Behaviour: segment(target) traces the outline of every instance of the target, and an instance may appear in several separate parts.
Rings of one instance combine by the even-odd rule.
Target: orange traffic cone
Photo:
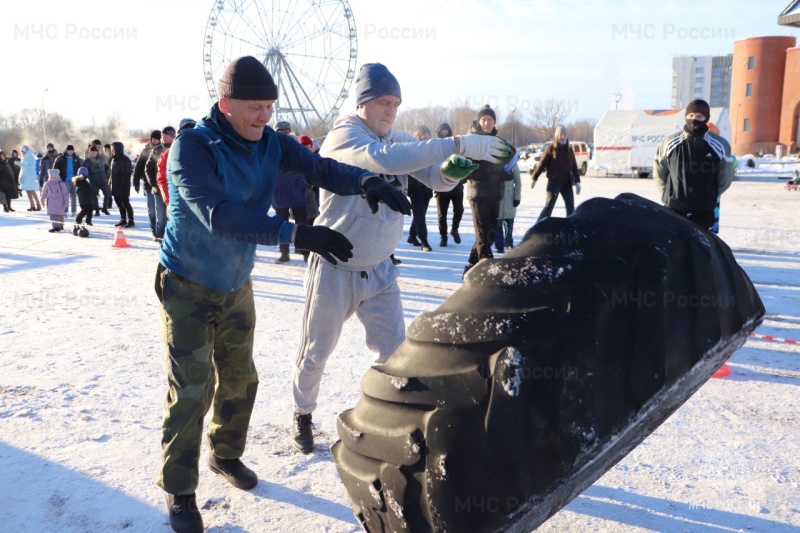
[[[730,370],[729,366],[725,363],[711,376],[714,378],[722,378],[727,376],[730,374]]]
[[[120,248],[129,247],[130,245],[123,231],[122,227],[118,227],[113,241],[112,246]]]

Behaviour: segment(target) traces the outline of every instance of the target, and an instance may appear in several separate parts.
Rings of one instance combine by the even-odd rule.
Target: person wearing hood
[[[564,199],[567,217],[574,211],[574,199],[572,187],[575,186],[575,194],[580,194],[581,190],[580,177],[574,152],[569,143],[567,128],[560,124],[555,130],[553,142],[546,147],[541,156],[539,165],[533,173],[531,187],[534,188],[538,179],[542,173],[546,172],[547,182],[545,205],[538,218],[537,222],[551,216],[559,195]]]
[[[47,180],[49,175],[49,170],[53,168],[54,163],[58,155],[57,151],[52,143],[48,143],[46,152],[41,161],[39,175],[39,184],[41,189]]]
[[[464,211],[463,203],[464,193],[463,180],[450,191],[440,191],[435,193],[437,207],[438,227],[440,235],[440,246],[446,247],[448,243],[448,231],[447,216],[450,204],[452,203],[453,209],[453,215],[450,234],[456,244],[461,244],[461,238],[459,232],[460,223],[462,219]],[[437,129],[437,138],[447,138],[453,136],[452,127],[447,123],[441,123]]]
[[[20,150],[22,155],[21,168],[19,180],[21,190],[26,192],[30,205],[29,211],[37,211],[41,210],[41,205],[39,197],[39,192],[38,175],[36,172],[36,156],[29,146],[23,145]]]
[[[689,219],[706,229],[711,229],[715,221],[715,209],[718,199],[731,185],[733,178],[733,169],[729,159],[730,155],[723,140],[709,131],[710,107],[706,101],[697,99],[687,105],[685,117],[686,123],[682,131],[666,137],[660,144],[655,156],[654,173],[655,182],[661,192],[663,205]]]
[[[467,178],[466,189],[466,196],[472,209],[474,231],[476,239],[468,260],[468,264],[464,270],[464,274],[481,259],[488,258],[493,258],[491,247],[495,240],[497,228],[500,204],[505,190],[505,182],[513,179],[513,175],[503,169],[506,160],[499,162],[481,162],[480,167]],[[493,109],[487,104],[480,109],[476,120],[472,122],[471,133],[478,135],[493,136],[497,135],[496,122],[496,115]],[[513,157],[514,150],[509,157]]]
[[[11,201],[18,198],[18,191],[12,168],[9,164],[6,155],[0,149],[0,192],[4,195],[3,206],[4,212],[11,212],[15,211],[11,205]]]
[[[77,169],[84,165],[80,157],[75,154],[74,146],[70,144],[66,146],[64,152],[56,158],[53,167],[59,171],[62,180],[66,183],[69,190],[70,202],[70,212],[73,217],[76,215],[77,201],[76,190],[74,185],[72,179],[77,173]]]
[[[92,215],[94,211],[94,200],[96,200],[97,193],[92,186],[89,170],[85,167],[80,167],[77,174],[71,179],[76,188],[80,210],[75,220],[75,224],[78,225],[82,223],[84,217],[86,217],[86,224],[92,226]]]
[[[52,224],[52,228],[48,231],[52,233],[63,231],[65,218],[64,214],[69,201],[69,191],[66,183],[61,180],[59,169],[52,169],[48,171],[48,180],[43,186],[41,200],[46,209]]]
[[[162,330],[167,354],[168,390],[162,426],[162,464],[157,483],[166,493],[170,524],[177,531],[203,531],[203,522],[196,501],[199,473],[199,454],[203,438],[203,420],[209,409],[213,410],[206,441],[210,448],[208,467],[240,490],[255,488],[259,477],[241,462],[259,382],[252,354],[256,319],[252,277],[256,245],[293,244],[335,264],[352,258],[352,244],[344,235],[327,227],[298,225],[268,214],[279,169],[298,173],[308,182],[378,209],[379,202],[394,210],[409,211],[404,196],[373,172],[315,155],[292,138],[268,128],[279,89],[262,61],[248,55],[230,62],[217,84],[219,99],[195,128],[182,131],[173,143],[167,163],[170,210],[156,272],[155,291],[161,305]]]
[[[129,157],[125,155],[123,142],[113,142],[111,146],[110,180],[111,192],[120,213],[120,219],[114,226],[130,228],[135,226],[134,221],[134,213],[130,201],[131,178],[132,170],[132,163]]]
[[[294,414],[291,445],[301,453],[311,453],[314,448],[312,420],[327,359],[335,348],[345,321],[354,313],[365,327],[367,347],[378,355],[377,362],[383,363],[405,339],[405,321],[398,280],[400,270],[392,263],[391,255],[403,234],[403,214],[410,214],[410,205],[400,212],[372,203],[366,204],[356,197],[347,197],[321,190],[320,213],[314,224],[342,232],[354,244],[353,257],[348,263],[334,265],[324,262],[316,253],[310,256],[305,282],[307,290],[299,349],[293,375]],[[320,155],[378,173],[381,185],[397,191],[407,191],[409,174],[434,191],[449,191],[479,166],[469,159],[497,161],[508,153],[509,147],[495,136],[471,135],[420,141],[408,133],[391,129],[402,101],[399,82],[383,64],[371,63],[362,66],[355,82],[356,112],[340,117],[322,144]]]

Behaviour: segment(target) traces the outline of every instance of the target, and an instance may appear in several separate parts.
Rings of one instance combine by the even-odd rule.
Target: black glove
[[[519,206],[520,204],[520,200],[514,200],[513,203],[513,205],[515,208]]]
[[[411,215],[411,204],[402,192],[377,175],[374,175],[366,180],[363,185],[368,203],[373,214],[378,212],[378,202],[382,201],[391,209],[406,215]]]
[[[297,249],[309,250],[318,254],[324,259],[333,264],[337,264],[336,258],[344,262],[353,256],[352,251],[353,247],[351,243],[345,236],[338,232],[324,226],[317,226],[297,225],[294,244]]]

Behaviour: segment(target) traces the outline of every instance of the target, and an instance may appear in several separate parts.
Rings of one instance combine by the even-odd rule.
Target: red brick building
[[[800,148],[800,48],[793,48],[786,51],[786,60],[783,97],[781,105],[781,115],[779,141],[789,153],[797,152]],[[779,15],[778,24],[797,28],[800,28],[800,0],[795,0]]]
[[[730,113],[732,124],[732,149],[735,154],[762,152],[774,152],[777,145],[782,143],[784,153],[797,151],[798,110],[800,110],[800,48],[796,48],[796,38],[785,36],[768,36],[736,40],[734,44],[731,86]]]

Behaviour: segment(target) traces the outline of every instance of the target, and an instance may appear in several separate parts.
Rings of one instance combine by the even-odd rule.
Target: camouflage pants
[[[162,431],[163,465],[156,483],[171,494],[189,494],[195,492],[198,482],[198,465],[204,417],[213,404],[213,411],[207,440],[213,454],[221,459],[234,459],[242,456],[258,385],[258,379],[252,356],[255,321],[255,312],[251,279],[237,291],[220,292],[197,285],[159,265],[156,276],[155,289],[161,303],[161,324],[166,346],[169,388],[164,409]]]

